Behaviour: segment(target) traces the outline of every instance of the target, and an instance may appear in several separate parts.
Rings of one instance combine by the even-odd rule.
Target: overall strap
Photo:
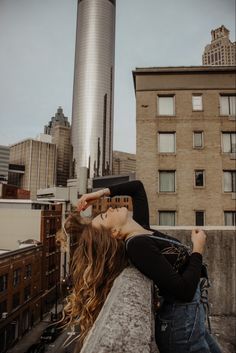
[[[171,239],[169,239],[157,236],[150,235],[151,238],[158,240],[164,241],[178,246],[183,247],[189,250],[189,247],[175,240]]]

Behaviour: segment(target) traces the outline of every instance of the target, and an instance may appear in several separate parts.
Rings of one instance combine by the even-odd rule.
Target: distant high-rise
[[[202,56],[202,65],[236,65],[236,42],[231,42],[229,38],[229,31],[226,27],[222,25],[222,26],[216,29],[211,31],[212,38],[211,43],[206,46],[204,52]]]
[[[9,163],[10,149],[8,146],[4,146],[0,145],[0,182],[6,182],[8,181],[8,177]]]
[[[56,145],[51,143],[32,139],[27,139],[10,146],[10,165],[14,165],[16,170],[9,172],[9,183],[30,191],[31,193],[31,199],[35,200],[37,196],[37,189],[47,188],[55,185],[56,167]]]
[[[75,165],[75,173],[74,177],[80,179],[81,171],[86,170],[84,167],[88,168],[90,177],[106,175],[111,174],[112,162],[113,124],[113,97],[114,75],[115,30],[115,18],[116,0],[78,0],[78,6],[74,77],[72,117],[72,129],[71,140],[73,148],[73,157]]]
[[[66,118],[61,107],[59,107],[56,113],[51,119],[47,126],[44,127],[44,133],[52,136],[52,143],[57,145],[57,156],[56,179],[56,186],[66,186],[68,180],[70,176],[70,168],[71,164],[70,163],[72,151],[70,140],[71,127],[67,117]]]

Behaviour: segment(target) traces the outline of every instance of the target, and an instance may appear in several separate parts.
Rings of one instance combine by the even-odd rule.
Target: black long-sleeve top
[[[188,258],[184,267],[181,271],[176,272],[173,268],[173,261],[176,261],[175,255],[162,254],[164,248],[170,245],[165,241],[157,240],[147,234],[130,237],[127,246],[127,253],[129,258],[135,267],[152,280],[158,287],[162,295],[169,301],[178,300],[186,302],[191,301],[194,295],[201,276],[202,259],[202,255],[196,252],[191,254]],[[131,196],[133,205],[133,219],[146,229],[150,229],[149,222],[149,212],[147,196],[142,182],[138,181],[133,181],[115,185],[109,187],[111,197],[118,195],[124,195]],[[177,239],[165,235],[155,230],[153,235],[160,237],[177,240]]]

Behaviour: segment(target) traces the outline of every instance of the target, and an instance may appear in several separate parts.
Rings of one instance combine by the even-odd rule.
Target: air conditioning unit
[[[2,319],[6,319],[8,315],[8,312],[3,312],[2,315]]]

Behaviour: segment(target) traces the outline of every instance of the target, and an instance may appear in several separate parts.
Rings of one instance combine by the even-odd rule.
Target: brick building
[[[135,175],[136,167],[136,155],[134,154],[129,153],[120,151],[113,151],[113,155],[112,174],[115,175],[126,175],[131,174]]]
[[[37,322],[39,321],[42,316],[42,307],[41,298],[43,293],[42,280],[43,247],[41,243],[35,246],[31,246],[13,251],[0,251],[0,352],[4,353]]]
[[[13,185],[11,185],[0,182],[0,199],[30,199],[30,191],[19,188],[17,186]]]
[[[236,65],[236,42],[230,42],[229,35],[230,31],[226,27],[222,25],[222,26],[216,29],[211,31],[212,38],[211,43],[206,46],[203,53],[202,58],[202,65]]]
[[[67,264],[61,261],[60,249],[56,245],[56,233],[61,228],[62,220],[62,203],[37,202],[33,202],[30,200],[8,200],[0,199],[0,222],[1,226],[0,231],[1,247],[5,249],[16,250],[19,246],[21,247],[26,245],[33,241],[39,242],[43,244],[43,258],[44,258],[42,270],[42,287],[43,291],[42,298],[42,314],[50,311],[54,304],[57,307],[60,290],[60,281],[63,276],[63,269]],[[10,221],[14,218],[14,222]],[[61,271],[62,276],[59,275]]]
[[[62,204],[51,204],[48,208],[41,211],[41,241],[44,245],[44,249],[43,258],[44,256],[43,268],[42,281],[45,292],[43,296],[43,312],[45,313],[49,311],[55,303],[57,311],[58,298],[60,297],[60,284],[61,256],[59,247],[56,244],[56,235],[57,231],[61,228],[62,220]]]
[[[133,73],[136,94],[137,152],[136,156],[137,162],[136,172],[137,178],[143,181],[147,190],[150,206],[151,223],[161,225],[236,225],[236,207],[235,203],[236,183],[236,129],[235,110],[236,102],[235,79],[236,72],[235,67],[212,66],[202,67],[178,67],[144,68],[136,69]]]

